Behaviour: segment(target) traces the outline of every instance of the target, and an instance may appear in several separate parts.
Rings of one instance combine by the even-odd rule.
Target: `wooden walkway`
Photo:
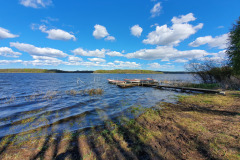
[[[220,94],[225,95],[225,92],[217,90],[206,89],[198,88],[182,87],[173,86],[165,85],[160,85],[155,83],[153,84],[134,83],[126,83],[124,84],[117,84],[117,86],[123,88],[127,88],[137,86],[152,87],[160,89],[164,89],[168,88],[175,89],[180,89],[182,92],[187,91],[193,91],[200,92],[209,93]]]
[[[157,85],[156,88],[162,89],[163,88],[167,88],[180,89],[181,91],[185,91],[189,90],[190,91],[194,91],[208,93],[214,93],[221,94],[225,94],[225,92],[217,90],[204,89],[198,88],[183,87],[170,86],[164,85]]]

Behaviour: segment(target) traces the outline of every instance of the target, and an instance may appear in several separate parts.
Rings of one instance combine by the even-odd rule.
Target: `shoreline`
[[[134,119],[128,119],[122,116],[122,124],[117,124],[109,119],[105,119],[105,123],[104,127],[101,131],[91,128],[91,134],[83,135],[77,132],[73,133],[64,133],[61,135],[50,135],[36,139],[19,144],[15,144],[10,141],[13,138],[9,137],[1,141],[0,150],[0,159],[35,159],[39,158],[50,159],[99,159],[167,159],[240,159],[240,153],[239,149],[240,147],[240,92],[227,91],[226,96],[218,95],[203,94],[183,96],[178,97],[178,103],[174,104],[168,103],[160,103],[154,107],[142,110],[136,107],[131,111],[134,115],[144,111],[141,115]]]

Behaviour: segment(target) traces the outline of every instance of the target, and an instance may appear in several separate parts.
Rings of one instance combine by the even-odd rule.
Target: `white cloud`
[[[104,49],[103,47],[103,49],[89,50],[85,50],[82,48],[78,48],[72,51],[72,53],[74,53],[76,55],[86,56],[93,57],[104,58],[106,54],[107,55],[112,56],[112,57],[117,56],[122,57],[120,56],[125,56],[119,52],[115,51],[112,51],[108,49]]]
[[[213,48],[215,47],[220,49],[224,49],[227,48],[228,41],[229,37],[228,34],[222,34],[224,35],[217,36],[213,38],[212,36],[208,36],[202,37],[197,38],[197,39],[189,44],[189,46],[195,47],[199,47],[198,46],[207,44],[211,47]]]
[[[60,29],[53,29],[47,30],[45,25],[41,25],[39,28],[43,33],[47,33],[48,34],[47,38],[49,39],[56,40],[65,40],[65,41],[73,39],[75,41],[76,41],[76,37],[72,34],[70,34],[70,33]]]
[[[228,56],[227,55],[226,50],[221,50],[223,51],[220,51],[217,53],[212,54],[212,57],[210,57],[210,60],[219,61],[221,62],[225,60],[228,60]]]
[[[151,67],[149,68],[160,69],[172,69],[176,66],[172,65],[162,65],[158,63],[149,63],[151,64],[147,64]]]
[[[118,68],[137,68],[141,67],[141,65],[135,62],[131,62],[127,61],[126,62],[122,61],[116,61],[118,60],[114,61],[114,63],[111,62],[107,64],[110,65],[111,67]]]
[[[22,43],[16,42],[11,42],[10,45],[12,47],[14,47],[21,51],[29,53],[31,55],[40,56],[57,57],[66,57],[67,55],[67,54],[57,49],[49,48],[45,48],[35,47],[34,45]]]
[[[47,66],[45,65],[52,66],[57,66],[61,64],[62,64],[66,63],[61,60],[53,57],[43,56],[37,56],[33,55],[32,58],[35,60],[29,61],[23,61],[22,63],[25,65],[41,66]]]
[[[62,60],[55,58],[53,59],[38,59],[31,61],[25,61],[21,62],[25,65],[42,66],[57,66],[61,64],[65,64],[64,63]]]
[[[185,63],[189,61],[190,60],[182,59],[177,59],[173,62],[181,63]]]
[[[142,33],[143,29],[138,25],[135,25],[131,27],[131,34],[137,37],[140,37]]]
[[[151,17],[155,17],[160,15],[161,9],[162,9],[161,4],[159,1],[158,4],[157,2],[151,10],[150,13],[151,13]]]
[[[104,58],[105,56],[105,54],[106,50],[104,49],[98,50],[100,49],[92,50],[85,50],[81,48],[78,48],[72,51],[72,53],[74,53],[76,55],[86,56],[95,57]]]
[[[186,15],[187,18],[184,17],[186,16],[181,16],[181,18],[176,18],[175,16],[172,20],[173,24],[170,28],[166,25],[161,26],[157,26],[155,31],[150,32],[147,37],[147,39],[145,39],[144,38],[143,43],[147,44],[158,45],[177,45],[182,41],[186,39],[190,36],[194,34],[200,29],[203,27],[203,24],[201,23],[195,26],[192,25],[187,23],[188,22],[194,18]]]
[[[73,56],[69,56],[68,59],[69,62],[76,62],[83,61],[83,59],[79,57]]]
[[[0,28],[0,39],[10,38],[14,38],[19,37],[19,35],[15,35],[11,33],[10,32],[10,31],[1,27]]]
[[[128,58],[135,58],[147,60],[152,60],[161,59],[166,61],[171,60],[182,59],[186,58],[187,59],[197,58],[204,57],[204,56],[211,55],[211,53],[207,53],[205,50],[194,50],[180,51],[176,49],[171,46],[158,46],[157,48],[153,49],[142,49],[135,52],[126,54],[125,56]]]
[[[107,41],[115,41],[116,40],[115,37],[111,36],[108,36],[104,39]]]
[[[88,58],[89,61],[95,62],[99,62],[103,63],[107,61],[106,60],[101,58]]]
[[[96,39],[100,39],[105,37],[110,35],[109,34],[107,31],[106,27],[105,27],[101,25],[98,24],[94,26],[95,30],[94,29],[93,35]]]
[[[16,58],[20,56],[21,54],[22,56],[22,54],[18,52],[14,52],[11,48],[5,47],[0,47],[0,56],[11,57],[15,57]]]
[[[218,26],[218,29],[226,28],[224,26]]]
[[[176,17],[173,17],[172,21],[171,19],[172,23],[177,24],[187,23],[191,21],[195,21],[196,19],[193,14],[194,13],[190,13],[186,15],[182,15],[178,17],[180,18]]]
[[[116,51],[110,51],[106,53],[106,55],[113,56],[113,57],[116,56],[125,56],[121,53]]]
[[[39,8],[44,8],[52,4],[52,0],[20,0],[20,4],[26,7]]]
[[[22,63],[24,61],[20,60],[0,60],[0,65],[5,65],[13,63]]]

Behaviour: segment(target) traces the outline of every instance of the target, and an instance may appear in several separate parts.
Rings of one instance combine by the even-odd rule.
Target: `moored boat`
[[[141,80],[139,79],[125,79],[123,80],[129,83],[140,83]]]
[[[155,83],[159,81],[156,80],[151,78],[147,78],[147,80],[150,80],[154,82]]]
[[[122,81],[118,80],[107,79],[109,83],[114,84],[122,83],[126,83],[126,81]]]

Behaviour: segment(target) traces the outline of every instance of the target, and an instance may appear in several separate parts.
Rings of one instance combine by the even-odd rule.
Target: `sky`
[[[0,68],[34,68],[72,70],[125,69],[141,69],[165,71],[184,71],[187,64],[193,60],[201,61],[207,58],[213,60],[220,61],[227,58],[225,52],[228,45],[228,34],[232,26],[240,15],[240,0],[234,0],[156,0],[89,0],[85,1],[81,0],[0,0]]]

